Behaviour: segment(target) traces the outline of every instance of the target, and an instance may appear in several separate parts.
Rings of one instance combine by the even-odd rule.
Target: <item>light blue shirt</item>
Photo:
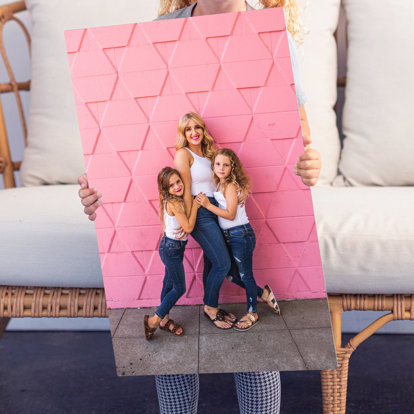
[[[287,35],[291,59],[292,69],[295,86],[297,102],[298,106],[304,105],[307,101],[307,97],[303,88],[298,59],[298,55],[295,42],[291,35],[287,30]],[[154,20],[162,20],[180,18],[184,18],[191,17],[194,9],[197,3],[193,3],[193,4],[189,6],[164,15],[159,17]],[[255,9],[248,4],[248,10],[253,10]]]

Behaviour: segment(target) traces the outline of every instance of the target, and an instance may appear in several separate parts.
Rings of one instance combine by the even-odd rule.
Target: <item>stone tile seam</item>
[[[287,331],[289,332],[290,337],[294,344],[296,348],[298,354],[301,358],[305,367],[307,370],[309,369],[307,364],[306,363],[304,358],[291,332],[291,331],[284,318],[283,315],[281,315],[283,320],[285,323],[287,327]]]
[[[198,316],[198,326],[197,345],[197,373],[201,372],[200,371],[200,344],[201,326],[201,317],[202,305],[199,305],[198,308],[199,309]]]
[[[114,330],[114,332],[112,336],[113,339],[115,337],[119,326],[125,314],[126,310],[127,309],[123,309],[122,314],[118,321]]]

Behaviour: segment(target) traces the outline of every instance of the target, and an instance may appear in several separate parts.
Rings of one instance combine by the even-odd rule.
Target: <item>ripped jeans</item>
[[[261,296],[263,294],[263,290],[257,286],[253,275],[252,264],[253,251],[256,243],[256,237],[250,223],[245,224],[226,229],[222,229],[225,239],[238,270],[238,275],[234,276],[234,272],[231,271],[232,281],[233,282],[245,288],[247,300],[247,312],[257,312],[257,296]],[[237,280],[237,276],[239,276],[240,280]]]

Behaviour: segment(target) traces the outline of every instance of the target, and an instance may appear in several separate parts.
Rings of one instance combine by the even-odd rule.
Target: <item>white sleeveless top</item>
[[[211,161],[207,158],[199,156],[192,152],[188,147],[184,147],[192,154],[194,160],[192,165],[190,169],[191,173],[191,194],[195,196],[202,192],[208,197],[212,197],[215,189],[212,179]]]
[[[225,219],[219,216],[218,217],[219,226],[223,229],[227,229],[241,225],[249,223],[249,221],[245,209],[245,205],[242,206],[238,204],[235,218],[232,220]],[[222,191],[217,191],[213,193],[215,198],[218,203],[220,208],[225,209],[227,208],[227,202]]]
[[[181,241],[187,240],[187,237],[180,239],[177,238],[174,234],[177,230],[177,229],[181,227],[181,226],[175,216],[170,216],[167,211],[165,205],[164,208],[164,222],[165,230],[164,230],[166,237],[176,240],[183,240]]]

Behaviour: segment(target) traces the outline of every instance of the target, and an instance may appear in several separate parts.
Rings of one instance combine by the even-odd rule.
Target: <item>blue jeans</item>
[[[168,314],[171,308],[175,305],[178,300],[186,291],[185,276],[183,262],[185,247],[188,241],[176,240],[163,236],[160,243],[159,248],[160,257],[165,266],[165,273],[161,295],[161,303],[156,312],[155,313],[162,319]]]
[[[204,284],[204,296],[203,301],[205,305],[212,307],[218,307],[219,292],[223,282],[230,268],[231,264],[230,258],[227,246],[220,228],[219,229],[217,216],[201,206],[198,211],[195,226],[191,235],[202,248],[204,255],[203,284]],[[212,204],[218,205],[214,198],[208,197]]]
[[[241,278],[240,275],[239,271],[233,256],[231,254],[231,268],[228,275],[228,280],[231,282],[236,284],[244,289],[246,289],[246,287]],[[264,292],[263,288],[258,285],[257,286],[257,297],[261,298]]]
[[[257,286],[253,275],[252,262],[253,253],[256,242],[255,234],[249,222],[246,224],[237,226],[227,229],[222,230],[226,241],[228,245],[238,272],[234,272],[234,267],[231,267],[233,271],[231,275],[233,282],[245,288],[247,299],[247,311],[257,313],[257,296],[261,292],[260,297],[263,293],[263,290]],[[242,285],[238,282],[241,281]]]

